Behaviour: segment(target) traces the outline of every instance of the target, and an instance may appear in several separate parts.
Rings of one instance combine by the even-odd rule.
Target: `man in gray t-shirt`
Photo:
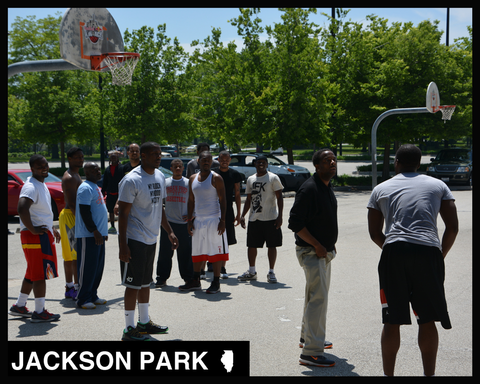
[[[407,144],[398,149],[395,160],[395,170],[397,175],[374,188],[367,206],[368,210],[368,225],[371,238],[382,250],[381,258],[378,267],[383,321],[384,325],[381,341],[384,374],[388,376],[393,376],[396,356],[400,345],[400,324],[410,324],[410,304],[415,314],[419,328],[418,337],[425,375],[429,376],[434,375],[438,345],[438,336],[435,321],[440,321],[445,330],[451,328],[446,302],[443,284],[444,278],[444,258],[453,245],[458,231],[458,221],[453,195],[444,183],[429,176],[417,174],[421,158],[421,151],[413,145]],[[445,224],[445,229],[441,242],[438,236],[437,217],[439,212]],[[382,232],[385,221],[385,233]]]

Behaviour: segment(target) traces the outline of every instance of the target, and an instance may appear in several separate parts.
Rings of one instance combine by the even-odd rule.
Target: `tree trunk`
[[[292,164],[293,166],[294,162],[293,155],[293,151],[291,147],[290,147],[288,148],[287,148],[288,164]]]

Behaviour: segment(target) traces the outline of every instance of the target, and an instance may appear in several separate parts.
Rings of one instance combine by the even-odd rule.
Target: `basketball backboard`
[[[440,104],[440,97],[437,85],[433,82],[430,82],[427,89],[426,98],[426,107],[430,113],[435,113],[439,110]]]
[[[109,52],[124,52],[124,44],[122,35],[114,19],[110,13],[106,8],[68,8],[63,16],[60,27],[59,36],[61,57],[66,61],[84,70],[95,70],[94,67],[101,68],[96,70],[106,71],[110,70],[107,66],[101,65],[92,66],[91,57],[100,55]]]

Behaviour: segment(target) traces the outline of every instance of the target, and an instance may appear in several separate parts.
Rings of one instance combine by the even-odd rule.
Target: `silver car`
[[[284,191],[297,191],[303,183],[305,181],[311,176],[310,172],[306,168],[299,166],[287,164],[273,155],[252,153],[241,153],[237,154],[231,154],[231,161],[229,166],[236,170],[241,174],[244,182],[250,176],[257,172],[253,163],[257,156],[263,155],[267,157],[268,161],[268,171],[278,175],[284,187]]]

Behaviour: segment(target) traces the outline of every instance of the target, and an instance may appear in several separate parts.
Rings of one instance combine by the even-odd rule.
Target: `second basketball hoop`
[[[440,105],[440,98],[438,89],[437,85],[432,81],[428,86],[426,96],[426,107],[430,113],[435,113],[441,110],[442,114],[443,121],[450,120],[456,107],[455,105]]]

